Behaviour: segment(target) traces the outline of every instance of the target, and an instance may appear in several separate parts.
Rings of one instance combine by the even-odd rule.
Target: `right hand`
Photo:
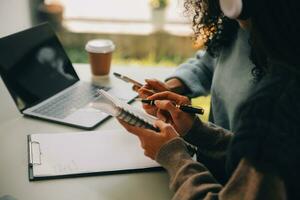
[[[162,120],[166,122],[171,124],[176,130],[179,134],[180,136],[184,136],[191,128],[193,124],[196,117],[196,115],[184,112],[175,106],[174,103],[181,105],[187,104],[188,105],[191,103],[189,99],[185,96],[180,95],[172,92],[166,91],[164,92],[158,93],[151,95],[153,96],[148,97],[148,99],[153,100],[155,100],[155,104],[157,109],[157,117]]]
[[[140,98],[146,99],[151,96],[158,92],[169,91],[170,91],[170,88],[164,83],[158,80],[154,79],[146,79],[146,84],[142,87],[138,89],[139,88],[132,88],[138,92]],[[156,116],[158,110],[156,106],[146,105],[148,104],[143,104],[143,107],[146,112],[151,115]]]
[[[144,154],[154,160],[162,146],[167,143],[171,140],[177,137],[179,137],[176,131],[171,125],[163,122],[164,121],[159,120],[155,121],[155,122],[154,126],[158,128],[160,132],[156,132],[152,130],[133,126],[121,120],[119,120],[119,121],[127,131],[132,133],[138,137],[141,143],[141,145],[144,150]]]

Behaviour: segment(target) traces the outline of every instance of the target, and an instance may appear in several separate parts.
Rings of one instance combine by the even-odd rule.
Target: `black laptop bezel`
[[[48,99],[56,95],[66,89],[72,86],[80,81],[80,79],[73,65],[63,47],[61,42],[57,36],[54,30],[48,22],[45,22],[27,29],[14,33],[4,37],[0,38],[0,41],[3,40],[9,39],[16,36],[32,31],[39,31],[43,32],[44,31],[48,31],[53,34],[54,37],[57,42],[57,47],[60,48],[61,52],[63,53],[68,65],[73,69],[73,73],[75,80],[71,85],[65,88],[62,88],[61,90],[54,94],[42,99],[40,99],[32,104],[24,107],[24,108],[21,109],[19,108],[17,103],[12,92],[7,85],[7,82],[6,77],[2,75],[2,72],[0,75],[7,89],[15,104],[19,111],[19,112],[23,114],[23,111],[30,108],[35,106]],[[0,68],[0,72],[1,72],[1,67]]]

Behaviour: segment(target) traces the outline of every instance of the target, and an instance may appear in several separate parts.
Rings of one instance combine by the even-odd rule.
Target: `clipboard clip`
[[[35,141],[30,141],[29,143],[30,159],[30,163],[32,166],[35,165],[39,165],[43,164],[41,162],[41,152],[40,143]]]

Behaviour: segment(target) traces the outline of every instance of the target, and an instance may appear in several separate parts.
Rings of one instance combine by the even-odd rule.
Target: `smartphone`
[[[130,78],[126,76],[124,76],[118,73],[114,72],[113,75],[118,78],[128,83],[131,83],[140,88],[144,85],[143,84]]]

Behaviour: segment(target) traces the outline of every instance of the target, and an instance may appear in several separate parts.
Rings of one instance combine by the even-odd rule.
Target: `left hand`
[[[168,86],[164,83],[160,81],[153,79],[145,79],[146,83],[143,87],[139,88],[136,90],[138,93],[140,98],[146,99],[147,97],[151,96],[156,93],[159,92],[165,91],[169,91],[169,90]],[[147,104],[143,104],[143,107],[146,112],[151,115],[156,116],[157,114],[157,110],[156,106],[149,105]]]
[[[179,137],[177,133],[173,127],[169,124],[165,123],[161,120],[157,120],[154,125],[158,128],[159,128],[160,132],[156,132],[151,130],[133,126],[123,121],[119,120],[119,121],[127,130],[128,131],[132,133],[138,137],[141,143],[141,145],[144,150],[144,154],[154,160],[155,160],[157,154],[162,146],[174,138]]]

